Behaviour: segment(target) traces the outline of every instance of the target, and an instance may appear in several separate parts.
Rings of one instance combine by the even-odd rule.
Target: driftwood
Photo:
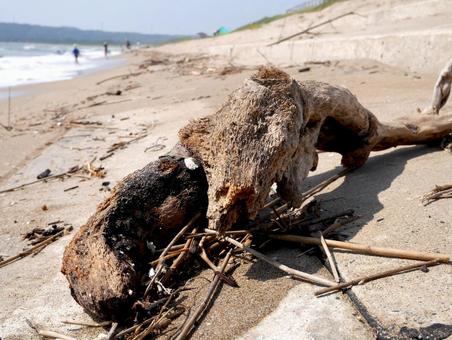
[[[180,131],[180,142],[194,153],[195,157],[202,160],[209,184],[208,190],[209,202],[208,210],[209,228],[225,230],[240,219],[253,219],[265,203],[273,183],[277,183],[278,192],[283,199],[296,207],[303,201],[302,184],[311,169],[315,169],[318,161],[317,150],[337,152],[342,154],[342,164],[346,167],[357,167],[363,165],[373,150],[382,150],[399,145],[422,144],[438,141],[452,131],[452,115],[436,117],[424,115],[407,117],[388,124],[380,123],[372,113],[361,105],[353,94],[344,88],[313,81],[297,82],[281,71],[274,68],[264,68],[231,94],[230,98],[216,114],[192,122]]]
[[[195,162],[187,168],[182,147],[174,150],[171,155],[165,156],[128,176],[114,188],[112,195],[98,207],[96,212],[80,230],[65,250],[62,269],[69,282],[73,296],[79,304],[83,306],[88,313],[96,319],[118,321],[124,321],[131,316],[131,306],[143,293],[141,281],[149,270],[148,264],[153,258],[153,250],[164,247],[197,212],[204,214],[207,206],[207,183],[201,167],[195,168]]]
[[[440,73],[434,87],[433,94],[432,102],[428,107],[424,109],[423,113],[428,114],[439,114],[440,109],[445,105],[449,97],[452,85],[452,58],[446,65]]]
[[[316,168],[318,159],[317,150],[332,151],[342,154],[342,165],[350,168],[362,166],[372,150],[381,150],[403,144],[420,144],[438,141],[452,130],[452,116],[413,116],[388,124],[380,123],[347,89],[315,81],[297,82],[280,70],[273,68],[263,68],[231,95],[221,109],[215,114],[192,122],[180,131],[180,145],[167,155],[128,176],[116,186],[110,198],[100,204],[95,213],[79,231],[65,251],[62,270],[69,282],[74,298],[96,319],[124,322],[131,314],[131,307],[136,300],[143,297],[151,262],[156,260],[155,249],[165,248],[184,225],[197,214],[202,213],[196,228],[207,219],[209,228],[218,230],[221,236],[237,222],[253,219],[265,203],[273,183],[277,183],[278,193],[291,206],[298,206],[303,202],[302,183],[312,169]]]

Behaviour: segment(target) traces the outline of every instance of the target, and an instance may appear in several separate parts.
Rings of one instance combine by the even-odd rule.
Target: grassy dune
[[[240,27],[233,31],[241,31],[251,29],[258,29],[264,25],[272,22],[289,16],[302,14],[321,10],[335,3],[341,1],[345,0],[327,0],[319,6],[311,7],[288,13],[280,14],[273,16],[269,17],[265,17],[259,20]]]

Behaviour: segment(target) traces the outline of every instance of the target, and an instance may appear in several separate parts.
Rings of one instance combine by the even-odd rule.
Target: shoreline
[[[124,57],[125,53],[121,53],[121,54],[110,57],[107,60],[103,59],[94,59],[95,62],[99,62],[99,65],[91,68],[85,69],[80,70],[75,74],[68,78],[37,81],[34,81],[27,83],[9,86],[4,86],[0,87],[0,102],[7,100],[9,95],[8,92],[11,88],[11,98],[22,96],[26,95],[30,88],[37,87],[41,85],[41,84],[45,84],[57,82],[68,81],[99,72],[114,69],[123,65],[127,63],[127,57]]]
[[[63,122],[53,121],[52,117],[58,109],[69,110],[75,108],[88,97],[90,92],[96,92],[96,80],[110,77],[127,71],[138,59],[132,54],[122,54],[121,56],[117,56],[114,65],[88,70],[82,74],[73,78],[46,82],[20,85],[11,87],[10,118],[12,130],[7,131],[8,117],[8,89],[3,91],[4,96],[0,101],[0,137],[2,141],[0,145],[0,152],[3,160],[0,164],[0,185],[4,184],[7,179],[54,141],[66,132]]]

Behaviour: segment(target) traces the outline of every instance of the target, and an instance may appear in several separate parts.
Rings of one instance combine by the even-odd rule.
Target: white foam
[[[35,56],[7,56],[0,58],[0,87],[6,87],[26,84],[46,82],[69,79],[74,77],[88,70],[103,66],[110,61],[104,59],[104,51],[100,48],[80,48],[81,54],[79,61],[79,65],[75,63],[72,54],[68,51],[57,54],[50,54]],[[35,48],[33,44],[22,47],[27,50],[31,50]],[[119,50],[114,50],[108,55],[112,56],[120,54]]]

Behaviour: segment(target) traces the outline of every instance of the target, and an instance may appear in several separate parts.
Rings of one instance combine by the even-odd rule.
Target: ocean
[[[103,46],[78,46],[81,53],[79,60],[79,64],[75,64],[72,54],[73,45],[62,45],[31,43],[22,43],[0,42],[0,88],[4,93],[5,88],[20,85],[70,79],[85,72],[99,68],[112,66],[118,63],[118,59],[105,59],[104,54]],[[122,52],[119,47],[111,46],[109,55],[110,57],[118,55]]]

